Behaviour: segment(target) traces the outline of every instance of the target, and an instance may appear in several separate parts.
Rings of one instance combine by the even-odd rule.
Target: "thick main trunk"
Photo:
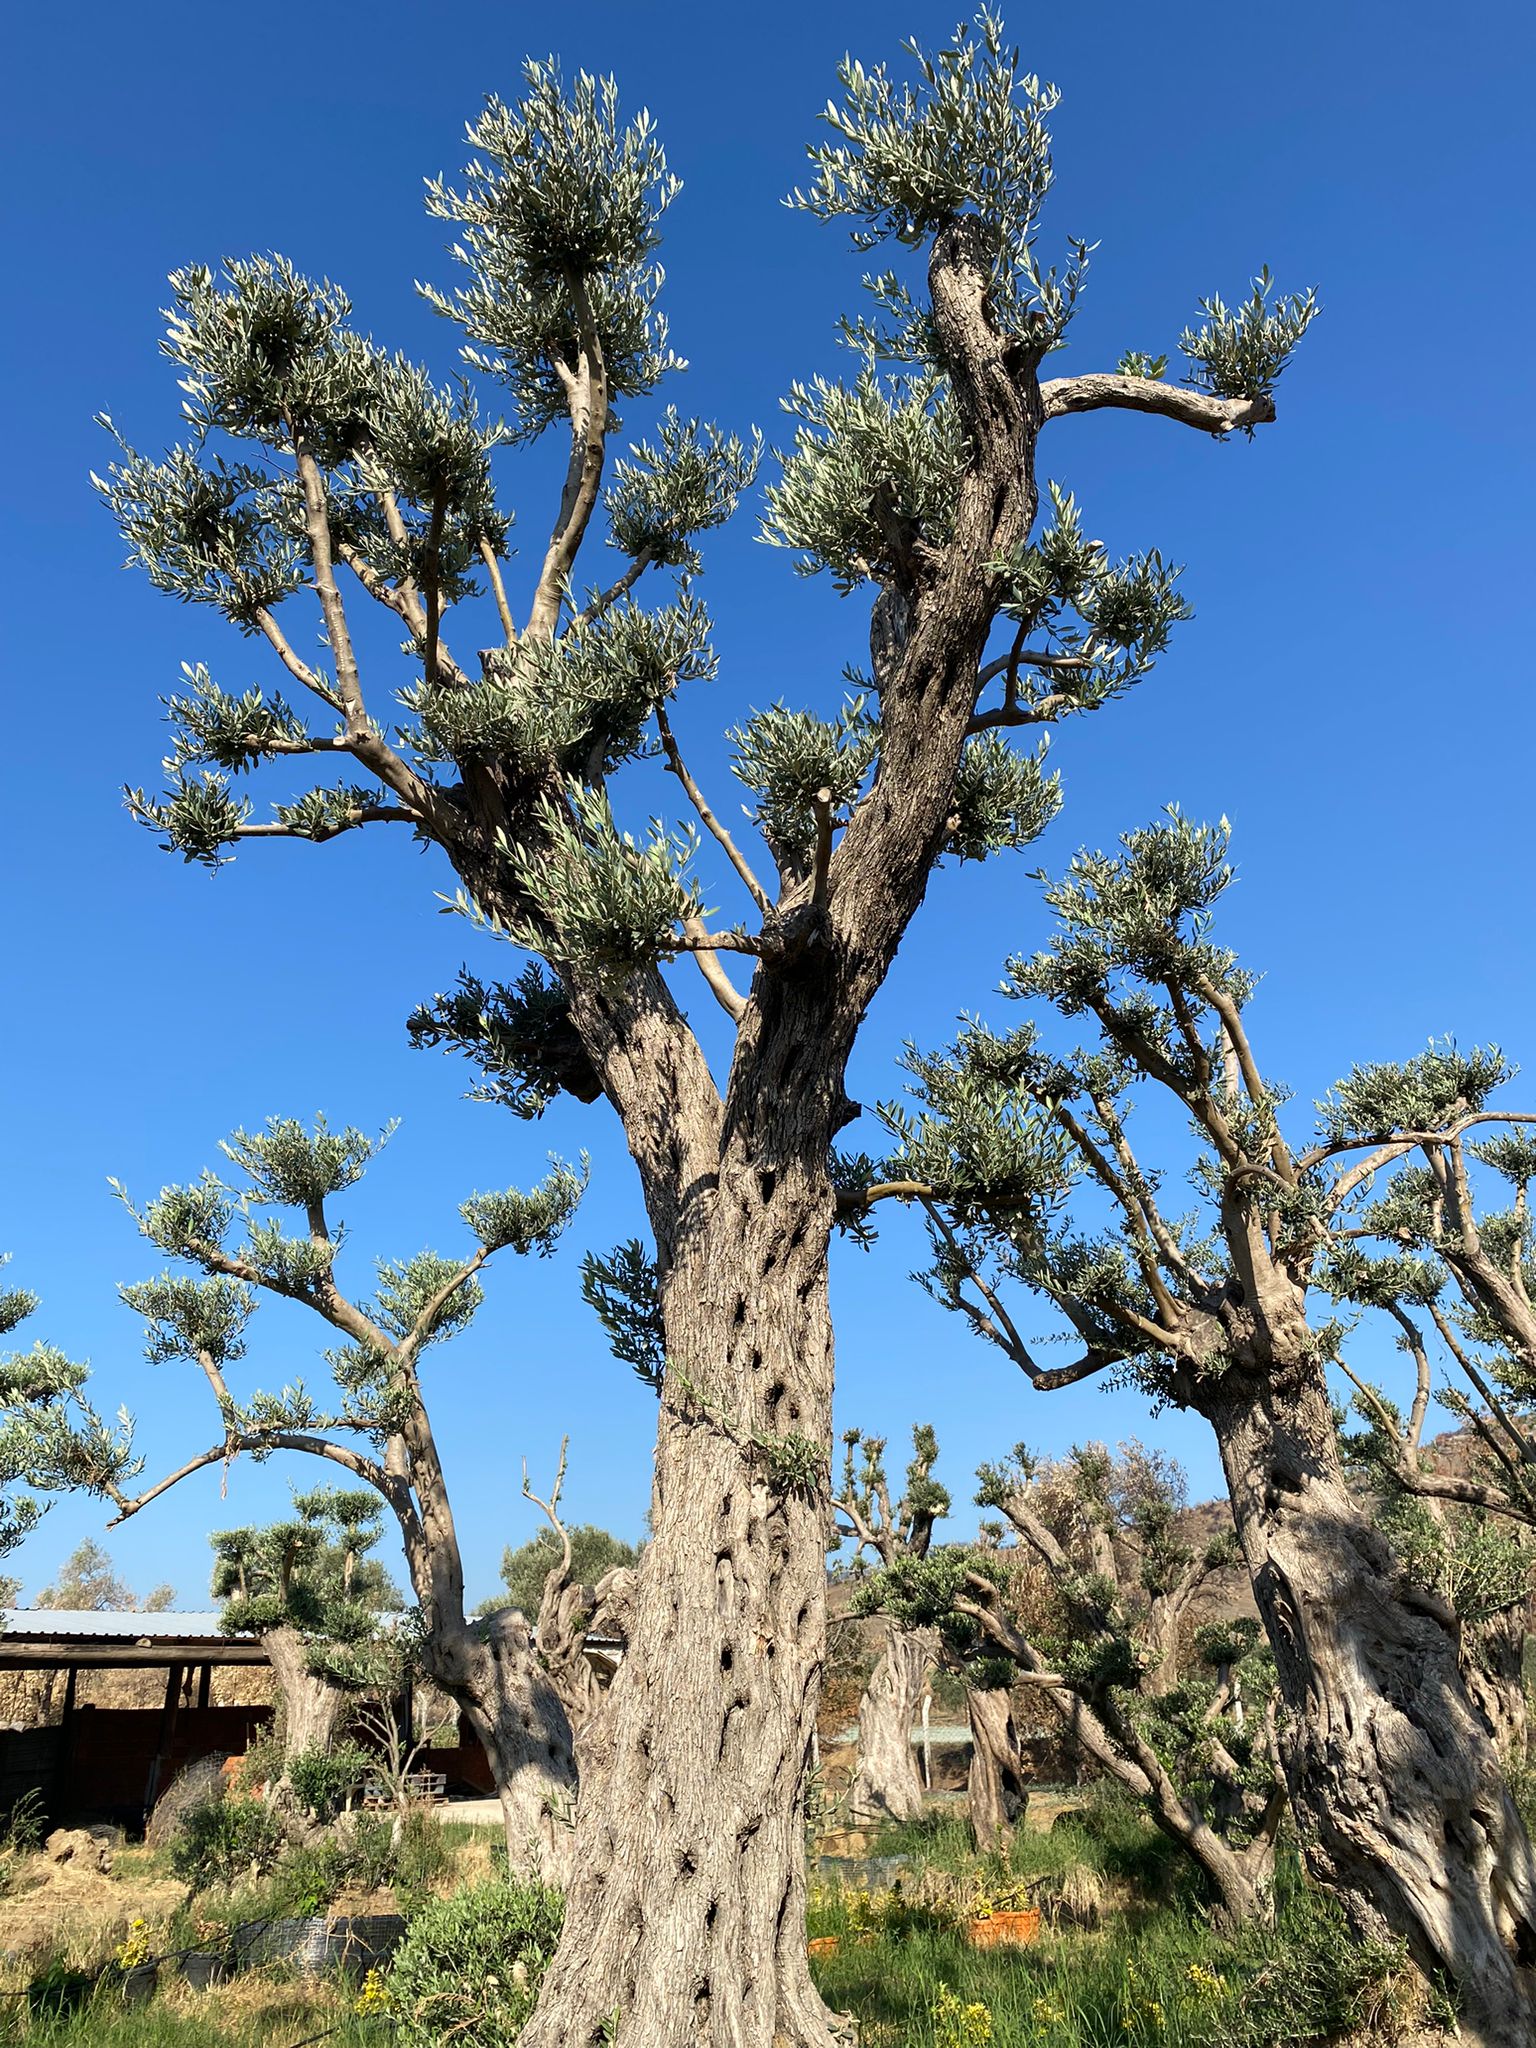
[[[284,1782],[292,1759],[307,1752],[329,1753],[348,1703],[348,1694],[332,1680],[308,1668],[307,1648],[301,1633],[289,1626],[269,1630],[262,1640],[281,1697]]]
[[[722,1176],[707,1228],[684,1240],[664,1289],[669,1372],[660,1421],[654,1535],[638,1568],[629,1649],[605,1703],[584,1786],[562,1938],[522,2048],[589,2048],[617,2012],[621,2038],[659,2048],[828,2048],[835,2035],[809,1977],[804,1940],[804,1781],[822,1672],[833,1348],[825,1287],[830,1202],[820,1158],[814,1179],[743,1162]]]
[[[1028,1787],[1008,1689],[968,1689],[966,1699],[972,1746],[967,1787],[969,1817],[977,1849],[982,1853],[1006,1853],[1028,1800]]]
[[[536,1656],[525,1619],[512,1609],[488,1617],[484,1634],[430,1641],[425,1646],[429,1674],[461,1709],[485,1752],[503,1811],[509,1869],[512,1874],[564,1885],[570,1873],[577,1781],[570,1723],[556,1692]]]
[[[1536,1861],[1502,1778],[1497,1751],[1458,1670],[1453,1617],[1416,1593],[1396,1569],[1389,1547],[1345,1487],[1322,1367],[1302,1362],[1283,1375],[1225,1374],[1203,1404],[1217,1432],[1236,1523],[1288,1710],[1283,1744],[1293,1807],[1308,1869],[1342,1904],[1357,1933],[1405,1938],[1421,1968],[1451,1978],[1459,1988],[1465,2039],[1486,2048],[1527,2048],[1536,2035],[1536,2011],[1521,1970],[1536,1957]]]
[[[917,1756],[912,1743],[912,1727],[935,1651],[931,1631],[903,1630],[892,1623],[883,1648],[861,1700],[858,1716],[858,1762],[853,1791],[854,1808],[860,1814],[904,1821],[917,1817],[923,1808],[923,1784]]]
[[[1463,1623],[1460,1663],[1470,1696],[1495,1739],[1506,1769],[1513,1772],[1525,1766],[1529,1745],[1528,1708],[1524,1683],[1524,1653],[1526,1637],[1526,1601],[1521,1601],[1477,1621]]]
[[[632,976],[618,997],[578,960],[566,978],[572,1022],[603,1089],[622,1116],[658,1247],[667,1362],[656,1464],[656,1533],[638,1572],[634,1632],[608,1706],[582,1806],[562,1937],[522,2048],[589,2048],[604,2030],[648,2048],[825,2048],[835,2030],[810,1981],[805,1951],[803,1793],[825,1648],[825,1547],[830,1531],[832,1347],[825,1269],[834,1204],[827,1168],[830,1144],[852,1113],[842,1082],[859,1024],[883,982],[950,830],[955,784],[999,587],[986,568],[1027,533],[1035,509],[1031,447],[1042,414],[1028,354],[995,331],[986,308],[993,261],[978,224],[966,219],[936,236],[930,262],[934,316],[969,450],[942,556],[911,559],[875,602],[870,649],[882,705],[880,765],[818,884],[804,876],[765,923],[765,949],[738,1029],[724,1103],[662,977]]]

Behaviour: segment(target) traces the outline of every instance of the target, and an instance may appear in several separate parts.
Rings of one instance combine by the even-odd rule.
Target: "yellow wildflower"
[[[989,2008],[981,2002],[964,2002],[948,1985],[940,1985],[930,2015],[933,2021],[938,2048],[987,2048],[993,2038],[993,2020]]]
[[[1210,1970],[1198,1962],[1193,1962],[1188,1967],[1187,1973],[1189,1982],[1194,1989],[1208,1996],[1218,1996],[1226,1992],[1225,1979],[1220,1974]]]
[[[143,1917],[136,1917],[131,1921],[126,1936],[114,1951],[114,1958],[120,1969],[127,1970],[134,1969],[149,1961],[152,1953],[147,1923]]]
[[[376,1967],[370,1967],[365,1976],[358,1996],[355,2001],[355,2011],[361,2015],[370,2016],[383,2014],[389,2010],[391,2002],[386,1980],[383,1973]]]

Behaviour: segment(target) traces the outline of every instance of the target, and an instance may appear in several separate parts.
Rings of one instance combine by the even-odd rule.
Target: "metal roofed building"
[[[199,1754],[243,1752],[271,1715],[270,1706],[225,1707],[210,1705],[211,1674],[216,1666],[267,1666],[267,1652],[254,1636],[223,1633],[217,1611],[156,1611],[37,1609],[0,1609],[0,1669],[66,1673],[61,1717],[58,1725],[0,1730],[0,1813],[28,1788],[40,1791],[53,1818],[70,1811],[102,1812],[135,1824],[152,1808],[159,1790],[187,1762]],[[76,1702],[81,1670],[164,1670],[165,1688],[160,1707],[100,1708]]]
[[[38,1609],[0,1609],[0,1668],[69,1668],[197,1666],[266,1664],[266,1653],[254,1636],[225,1634],[217,1611],[153,1611]]]

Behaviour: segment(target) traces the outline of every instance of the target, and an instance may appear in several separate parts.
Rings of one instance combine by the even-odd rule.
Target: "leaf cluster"
[[[829,102],[823,117],[837,139],[807,149],[815,176],[808,189],[794,191],[790,203],[824,220],[851,220],[855,247],[869,249],[890,238],[913,245],[929,238],[963,215],[975,222],[983,261],[991,267],[989,301],[1000,328],[1027,335],[1029,314],[1040,304],[1038,277],[1031,253],[1041,207],[1053,180],[1047,119],[1059,100],[1056,89],[1019,70],[1018,54],[1006,46],[1001,17],[984,6],[971,24],[960,24],[949,47],[930,56],[911,40],[902,45],[916,66],[916,83],[898,84],[883,65],[868,69],[849,56],[838,66],[842,103]]]
[[[567,992],[537,964],[531,962],[511,984],[487,984],[464,969],[454,990],[436,995],[407,1020],[407,1032],[413,1046],[455,1051],[472,1060],[484,1077],[470,1098],[495,1103],[526,1119],[537,1118],[559,1092],[566,1091],[585,1103],[596,1099],[601,1087],[570,1020]]]
[[[767,491],[762,537],[768,544],[795,552],[797,574],[830,573],[836,589],[846,593],[867,580],[910,579],[912,553],[921,546],[939,548],[949,535],[965,448],[954,403],[942,379],[931,373],[885,376],[867,365],[850,384],[819,378],[793,384],[782,405],[795,423],[791,450],[780,457],[780,477]]]
[[[566,412],[568,380],[579,371],[589,338],[600,344],[610,389],[619,396],[642,396],[681,361],[667,348],[667,323],[656,302],[664,274],[655,259],[660,218],[680,190],[645,109],[626,125],[620,121],[616,81],[580,72],[568,89],[554,60],[526,62],[523,97],[514,105],[492,96],[466,134],[475,154],[460,191],[439,178],[427,181],[428,210],[458,231],[453,253],[468,281],[451,294],[421,286],[428,303],[467,332],[466,361],[503,381],[512,393],[517,439],[532,439]]]
[[[756,713],[727,736],[734,746],[732,773],[757,799],[750,816],[762,832],[782,872],[804,872],[810,865],[816,840],[818,799],[825,790],[833,822],[844,823],[865,787],[879,751],[879,723],[866,713],[864,697],[849,698],[838,718],[829,721],[779,704]]]
[[[637,1377],[659,1395],[663,1388],[666,1366],[666,1339],[657,1264],[638,1237],[619,1244],[607,1257],[588,1251],[581,1262],[581,1288],[583,1299],[598,1317],[615,1358],[631,1367]]]
[[[1185,381],[1220,398],[1267,399],[1303,335],[1320,310],[1316,289],[1271,299],[1273,282],[1266,264],[1253,282],[1250,297],[1234,311],[1216,295],[1199,302],[1204,321],[1199,328],[1185,328],[1178,345],[1191,364]]]

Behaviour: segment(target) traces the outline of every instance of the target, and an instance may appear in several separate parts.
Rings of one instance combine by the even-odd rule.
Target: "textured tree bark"
[[[535,1877],[554,1885],[564,1885],[570,1876],[577,1778],[570,1723],[554,1687],[536,1657],[526,1620],[514,1610],[502,1610],[487,1619],[484,1636],[449,1634],[424,1646],[427,1672],[461,1709],[484,1749],[503,1811],[509,1869],[514,1876]]]
[[[917,1756],[912,1743],[912,1727],[935,1651],[931,1635],[925,1631],[902,1630],[893,1624],[860,1703],[858,1718],[858,1762],[853,1791],[856,1812],[902,1821],[913,1819],[923,1810],[923,1784]]]
[[[1292,1801],[1308,1869],[1339,1900],[1359,1934],[1404,1937],[1421,1968],[1451,1978],[1460,1989],[1463,2038],[1481,2048],[1525,2048],[1536,2036],[1536,2012],[1521,1971],[1536,1958],[1536,1859],[1502,1779],[1497,1751],[1458,1670],[1454,1616],[1404,1583],[1385,1541],[1351,1497],[1343,1478],[1322,1367],[1307,1361],[1259,1376],[1231,1366],[1202,1403],[1216,1428],[1237,1526],[1289,1713],[1282,1740]]]
[[[826,1295],[826,1246],[831,1204],[821,1152],[815,1177],[737,1162],[722,1175],[712,1229],[683,1244],[663,1292],[669,1363],[658,1446],[656,1529],[636,1574],[634,1630],[602,1715],[602,1739],[589,1757],[563,1939],[523,2038],[524,2048],[590,2048],[617,2007],[623,2014],[621,2037],[654,2045],[707,2042],[742,2048],[826,2048],[836,2037],[809,1977],[805,1948],[803,1790],[822,1662],[833,1347]]]
[[[1514,1772],[1526,1765],[1529,1745],[1528,1709],[1523,1674],[1528,1603],[1523,1599],[1476,1622],[1463,1623],[1460,1662],[1468,1692],[1496,1742],[1507,1771]]]
[[[967,1788],[969,1818],[978,1852],[1006,1853],[1028,1801],[1028,1783],[1024,1776],[1018,1734],[1013,1720],[1010,1694],[1006,1688],[968,1689],[966,1698],[972,1745]]]
[[[348,1694],[332,1680],[308,1669],[306,1646],[299,1631],[288,1626],[269,1630],[262,1639],[282,1700],[284,1783],[290,1760],[305,1752],[330,1752],[348,1702]]]

